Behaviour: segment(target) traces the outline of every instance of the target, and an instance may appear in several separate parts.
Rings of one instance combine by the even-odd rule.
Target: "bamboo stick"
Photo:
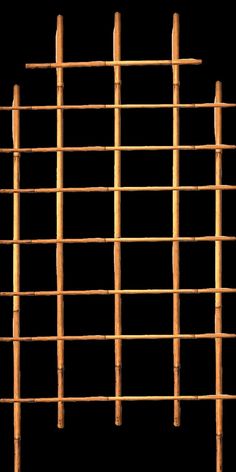
[[[29,111],[46,110],[55,110],[59,109],[66,110],[94,109],[134,109],[138,108],[143,109],[148,108],[146,109],[181,108],[229,108],[236,107],[236,103],[231,103],[219,102],[217,103],[206,103],[176,104],[94,104],[72,105],[46,105],[14,106],[0,106],[0,111],[5,111],[20,110],[24,111],[31,110]]]
[[[222,472],[223,468],[223,400],[216,400],[216,472]],[[215,338],[215,391],[216,395],[221,394],[223,385],[222,378],[223,371],[222,366],[222,338]],[[222,288],[222,241],[219,240],[215,242],[215,288]],[[222,194],[221,190],[216,190],[215,195],[215,235],[217,237],[222,235]],[[222,293],[215,293],[215,332],[218,333],[222,331]],[[215,111],[215,140],[216,144],[220,144],[222,141],[222,110],[218,107]],[[222,150],[217,150],[215,154],[215,185],[222,185]],[[222,101],[222,85],[220,81],[216,82],[215,97],[216,102]]]
[[[173,344],[173,365],[174,387],[174,395],[176,396],[180,395],[180,339],[174,339]],[[172,263],[173,285],[173,289],[179,289],[180,278],[179,241],[174,240],[172,247]],[[179,238],[179,190],[174,190],[172,196],[172,230],[173,238]],[[179,58],[179,15],[174,13],[173,18],[172,43],[172,60],[174,61]],[[180,293],[173,293],[173,334],[179,334],[180,330]],[[179,65],[174,65],[172,69],[173,75],[173,104],[179,103],[180,99]],[[179,109],[174,107],[173,112],[173,146],[179,146],[180,136]],[[173,171],[172,178],[173,186],[179,186],[179,150],[175,149],[173,152]],[[181,408],[180,403],[178,400],[174,402],[174,426],[180,426],[181,416]]]
[[[21,466],[21,407],[20,403],[14,403],[14,472],[20,472]],[[13,387],[14,399],[21,397],[21,383],[20,379],[21,375],[20,368],[20,343],[17,341],[13,341]],[[13,291],[16,292],[20,291],[20,247],[17,243],[13,245]],[[20,194],[16,192],[13,196],[13,240],[20,240]],[[13,337],[20,337],[20,296],[13,296]],[[14,111],[12,115],[12,138],[14,147],[20,147],[20,111]],[[15,189],[20,188],[20,154],[16,151],[13,155],[13,184]],[[20,87],[16,84],[13,89],[13,104],[18,106],[20,103]]]
[[[57,398],[59,397],[33,398],[21,398],[17,399],[9,398],[0,398],[0,403],[48,403],[69,402],[73,403],[82,402],[92,402],[115,401],[167,401],[173,401],[177,400],[182,401],[210,401],[210,400],[214,401],[218,399],[227,400],[236,400],[236,395],[231,394],[227,394],[217,395],[182,395],[176,396],[172,395],[162,396],[118,396],[120,397],[112,396],[100,396],[78,397],[65,397]]]
[[[50,296],[65,295],[69,296],[84,295],[113,295],[117,294],[130,295],[136,295],[147,294],[151,295],[164,294],[175,294],[173,293],[185,294],[222,293],[236,293],[236,288],[222,287],[224,288],[197,288],[175,289],[124,289],[120,290],[106,289],[84,290],[67,290],[59,291],[55,290],[49,291],[16,291],[12,292],[8,291],[1,291],[0,296],[12,297],[17,295],[22,296]]]
[[[0,240],[0,245],[16,245],[21,244],[25,245],[38,244],[84,244],[99,243],[97,244],[106,243],[137,243],[172,242],[201,242],[232,241],[236,241],[236,236],[201,236],[197,237],[193,236],[191,237],[133,237],[101,238],[97,237],[93,238],[84,238],[50,239],[31,239],[23,240],[19,239],[7,240]]]
[[[114,290],[121,290],[121,248],[119,239],[121,236],[121,194],[119,190],[114,191],[114,278]],[[121,339],[115,339],[115,396],[118,397],[122,395],[122,346]],[[116,11],[114,18],[113,45],[113,54],[114,62],[121,60],[121,14]],[[121,293],[115,293],[114,322],[114,327],[115,335],[121,335],[122,332]],[[119,64],[114,67],[114,104],[121,104],[121,68]],[[114,146],[116,147],[121,145],[121,110],[118,108],[114,108]],[[121,150],[114,150],[114,187],[121,187]],[[117,401],[115,403],[115,424],[119,427],[122,423],[122,407],[121,402]]]
[[[94,61],[72,62],[68,62],[58,61],[55,63],[31,63],[25,65],[26,69],[47,69],[60,67],[63,68],[102,67],[127,66],[170,66],[174,64],[179,65],[198,65],[202,64],[202,60],[198,59],[189,58],[189,59],[167,60],[124,60],[102,61]]]
[[[225,149],[226,150],[232,150],[236,149],[236,145],[223,144],[219,145],[209,144],[204,145],[183,145],[179,146],[175,145],[171,146],[164,145],[160,146],[94,146],[72,147],[60,147],[62,146],[55,147],[21,148],[0,148],[0,153],[7,154],[16,152],[29,153],[53,153],[61,151],[68,152],[100,152],[123,151],[168,151],[181,150],[186,151],[190,150],[193,151]]]
[[[58,390],[58,397],[64,397],[64,343],[62,340],[57,342],[57,368]],[[56,266],[57,288],[58,291],[63,291],[64,281],[63,245],[63,242],[57,242],[56,249]],[[63,240],[63,193],[58,192],[56,202],[56,229],[57,239]],[[56,62],[63,62],[63,17],[59,14],[57,18],[56,43]],[[59,294],[57,296],[57,332],[58,336],[64,336],[64,304],[63,295]],[[64,144],[63,115],[63,109],[57,109],[57,145],[60,149]],[[62,68],[56,68],[57,90],[57,105],[63,105],[63,89],[64,85],[63,70]],[[57,187],[59,188],[63,187],[63,151],[57,151],[57,159],[56,182]],[[64,404],[59,401],[58,408],[57,426],[60,430],[64,428]]]
[[[129,335],[79,335],[77,336],[73,335],[58,337],[60,336],[46,336],[24,337],[0,337],[0,342],[11,342],[15,341],[24,342],[51,342],[60,340],[69,341],[102,341],[119,339],[126,340],[156,340],[161,339],[165,340],[180,339],[220,339],[224,338],[229,339],[236,339],[236,333],[202,333],[200,334],[179,334],[175,335],[171,334],[161,334]]]
[[[120,187],[81,187],[59,188],[34,188],[12,189],[0,189],[0,194],[23,193],[53,193],[62,192],[66,193],[75,192],[112,192],[116,190],[123,191],[171,191],[175,190],[186,191],[204,191],[213,190],[211,191],[220,190],[236,190],[236,185],[204,185],[200,186],[146,186],[126,187],[128,186]]]

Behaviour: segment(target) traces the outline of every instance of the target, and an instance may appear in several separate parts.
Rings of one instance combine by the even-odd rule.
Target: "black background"
[[[236,102],[234,60],[235,30],[233,8],[228,1],[212,6],[206,2],[124,2],[116,5],[112,2],[42,2],[36,3],[21,2],[0,7],[0,104],[11,104],[13,83],[21,83],[21,104],[54,104],[56,100],[55,70],[25,71],[24,64],[28,62],[53,62],[56,14],[64,14],[65,44],[65,61],[112,59],[113,13],[118,6],[122,9],[122,59],[170,59],[172,15],[177,10],[181,15],[181,57],[203,58],[203,66],[181,67],[181,103],[214,101],[214,81],[222,79],[224,101]],[[145,470],[169,470],[175,466],[183,471],[199,469],[210,472],[215,470],[215,437],[214,402],[182,402],[182,427],[178,430],[173,427],[173,402],[131,402],[123,404],[123,427],[114,427],[114,403],[65,404],[65,431],[56,431],[56,405],[22,405],[22,472],[41,470],[84,470],[80,464],[86,460],[86,467],[111,468],[126,465],[134,468],[143,461]],[[123,395],[173,395],[172,366],[172,341],[162,341],[136,341],[123,343]],[[68,342],[65,346],[65,396],[114,395],[114,358],[112,342]],[[168,288],[172,286],[171,263],[171,244],[122,244],[122,288]],[[171,192],[131,193],[122,192],[122,236],[172,236]],[[113,288],[113,247],[109,245],[65,245],[65,289]],[[65,237],[113,236],[113,193],[90,194],[65,194]],[[21,343],[22,397],[56,396],[56,343]],[[172,296],[123,296],[123,333],[172,333]],[[113,297],[65,297],[65,334],[113,334]],[[181,394],[214,394],[214,340],[184,340],[181,344]],[[147,68],[122,68],[122,103],[172,103],[172,68]],[[172,110],[123,110],[122,115],[122,145],[172,144]],[[113,68],[64,70],[65,104],[113,103]],[[65,146],[113,145],[113,110],[84,111],[65,111]],[[172,185],[172,152],[122,152],[122,185]],[[65,186],[113,186],[113,153],[74,153],[65,155]],[[21,246],[21,290],[56,290],[55,247],[45,246]],[[21,238],[54,238],[56,229],[55,211],[56,195],[21,195]],[[180,230],[182,236],[214,234],[214,192],[182,192],[180,203]],[[181,244],[181,287],[214,287],[214,243],[209,243]],[[56,300],[52,297],[24,298],[21,302],[21,336],[56,335]],[[214,331],[214,295],[182,295],[181,300],[181,330],[184,334]],[[21,112],[21,143],[23,147],[56,146],[56,111]],[[21,187],[55,187],[56,161],[53,154],[26,155],[21,160]],[[181,144],[214,143],[213,110],[200,110],[181,110]],[[214,152],[181,152],[180,185],[214,184]],[[0,405],[1,466],[3,471],[13,470],[13,424],[12,405]],[[224,402],[224,463],[226,472],[232,469],[234,458],[233,436],[236,417],[236,402]],[[12,397],[12,344],[2,343],[0,347],[0,397]],[[236,346],[234,340],[223,340],[224,393],[236,394],[234,361]],[[0,290],[12,290],[12,246],[0,246]],[[12,238],[12,195],[2,195],[0,199],[0,239]],[[234,270],[236,259],[235,243],[223,243],[223,286],[235,286]],[[223,235],[236,235],[234,214],[235,192],[228,191],[223,194]],[[235,332],[235,295],[223,295],[223,332]],[[0,298],[0,336],[11,336],[12,299]],[[223,166],[223,183],[236,185],[235,151],[225,151]],[[223,143],[235,143],[235,109],[223,111]],[[2,154],[0,161],[0,187],[12,188],[12,158]],[[0,147],[11,146],[11,113],[0,112]],[[109,452],[114,460],[108,463]]]

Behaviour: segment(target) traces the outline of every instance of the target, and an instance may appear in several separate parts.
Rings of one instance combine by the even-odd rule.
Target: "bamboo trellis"
[[[180,104],[180,66],[202,64],[200,59],[181,59],[179,48],[179,15],[174,13],[172,36],[172,60],[121,60],[121,14],[115,12],[112,61],[64,62],[63,51],[63,16],[58,16],[57,21],[55,63],[33,64],[26,64],[27,69],[56,69],[57,104],[44,106],[26,106],[20,104],[20,86],[14,85],[12,106],[1,106],[0,111],[12,111],[12,148],[0,148],[0,153],[8,153],[13,155],[13,188],[0,189],[0,194],[13,194],[13,239],[0,240],[0,245],[13,245],[13,291],[0,291],[0,297],[13,297],[13,322],[12,337],[0,337],[0,342],[13,342],[13,398],[0,398],[0,403],[13,403],[14,411],[14,472],[21,472],[21,403],[58,403],[58,428],[64,428],[64,404],[68,402],[91,402],[110,401],[115,403],[115,425],[122,425],[122,401],[173,401],[174,407],[173,421],[175,426],[181,426],[181,400],[215,400],[216,440],[216,472],[222,472],[223,462],[223,400],[236,400],[236,395],[222,393],[222,339],[236,339],[236,333],[222,333],[222,293],[236,293],[236,288],[222,287],[222,242],[236,241],[236,236],[226,236],[222,234],[222,190],[236,190],[236,185],[222,185],[222,150],[236,150],[236,145],[222,144],[222,108],[236,107],[236,103],[226,103],[222,101],[222,86],[220,82],[216,82],[214,103],[200,103]],[[173,341],[173,395],[151,396],[122,396],[122,341],[141,340],[169,339]],[[114,375],[115,381],[114,396],[64,397],[64,341],[100,341],[114,341]],[[172,265],[173,287],[168,289],[123,289],[121,283],[121,243],[168,242],[172,244]],[[111,243],[114,247],[114,288],[95,290],[64,290],[63,244],[83,244],[85,243]],[[121,237],[121,192],[155,192],[172,191],[172,237]],[[66,192],[72,193],[87,192],[114,192],[114,237],[78,238],[64,238],[63,223],[63,197]],[[21,398],[20,363],[20,342],[57,342],[57,373],[58,383],[57,396],[50,398]],[[122,312],[121,301],[123,296],[143,294],[161,295],[171,294],[173,298],[173,334],[122,334]],[[64,336],[64,298],[68,295],[114,295],[114,334]],[[173,74],[173,104],[121,104],[121,71],[123,66],[171,66]],[[215,339],[215,394],[207,395],[181,395],[180,357],[180,342],[185,339]],[[158,109],[173,110],[173,144],[169,146],[122,146],[121,131],[121,109]],[[63,136],[63,111],[70,109],[114,109],[114,146],[64,147]],[[64,105],[63,94],[63,68],[81,68],[84,67],[114,67],[114,104]],[[121,151],[159,151],[169,150],[173,152],[173,163],[172,186],[122,186],[121,177]],[[114,187],[78,187],[64,188],[63,179],[64,152],[95,152],[114,151]],[[56,264],[57,286],[56,290],[38,291],[20,291],[20,246],[29,244],[54,244],[56,248]],[[28,193],[56,193],[56,239],[20,239],[20,195]],[[180,288],[180,242],[215,242],[215,287],[205,288]],[[185,237],[180,235],[179,226],[180,204],[180,191],[215,191],[215,235]],[[57,336],[20,336],[20,300],[22,296],[57,296]],[[205,294],[215,295],[215,333],[180,334],[180,294]],[[57,147],[25,148],[20,146],[20,113],[27,110],[57,110]],[[181,108],[209,108],[214,110],[215,123],[215,143],[199,145],[180,145],[180,119],[179,112]],[[24,153],[48,153],[57,155],[56,188],[20,188],[20,161]],[[179,158],[181,151],[215,150],[215,185],[180,186]]]

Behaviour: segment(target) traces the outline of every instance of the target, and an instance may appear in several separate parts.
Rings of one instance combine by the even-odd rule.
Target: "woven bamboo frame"
[[[0,194],[13,194],[13,239],[0,240],[0,245],[13,245],[13,291],[0,291],[0,297],[13,297],[13,328],[11,337],[0,337],[0,342],[13,343],[13,398],[1,398],[0,403],[12,403],[14,410],[14,472],[21,472],[21,403],[57,403],[58,409],[57,428],[64,428],[64,404],[68,402],[93,402],[110,401],[115,403],[115,425],[122,425],[122,401],[174,401],[174,426],[180,426],[181,420],[180,401],[210,400],[215,402],[216,434],[216,472],[222,472],[223,462],[223,400],[236,400],[236,395],[224,394],[222,386],[222,339],[236,339],[236,333],[222,333],[222,293],[236,293],[236,288],[222,287],[222,242],[236,241],[236,236],[222,235],[222,191],[236,190],[236,185],[222,185],[222,150],[236,150],[236,145],[222,144],[222,109],[236,107],[236,103],[224,103],[222,97],[222,86],[220,82],[216,82],[215,99],[214,103],[180,103],[180,65],[198,65],[203,62],[198,59],[181,59],[179,49],[179,15],[174,13],[172,36],[172,60],[121,60],[121,14],[116,12],[114,25],[113,48],[113,61],[64,62],[63,51],[63,17],[58,15],[57,22],[55,63],[26,64],[26,69],[54,69],[56,73],[57,105],[32,106],[20,104],[20,89],[18,85],[14,86],[12,106],[0,106],[0,111],[12,111],[13,148],[0,148],[0,154],[13,154],[13,188],[0,189]],[[161,339],[171,340],[173,344],[173,378],[174,382],[173,395],[155,396],[122,396],[122,341],[157,340]],[[114,396],[64,397],[64,344],[68,341],[114,341],[114,361],[115,381]],[[121,285],[121,244],[134,242],[154,243],[170,242],[172,246],[173,287],[168,289],[151,289],[135,290],[123,289]],[[63,244],[83,244],[85,243],[112,243],[114,247],[114,288],[95,290],[64,290]],[[121,237],[121,192],[157,192],[168,191],[173,193],[172,237]],[[100,238],[64,238],[63,223],[63,194],[79,192],[114,192],[114,237]],[[58,383],[57,396],[50,398],[22,398],[20,376],[20,342],[57,342],[57,365]],[[159,295],[170,294],[173,298],[173,334],[122,334],[122,321],[121,300],[124,295],[143,295],[141,294]],[[64,296],[79,296],[81,295],[112,295],[115,299],[114,322],[114,334],[64,336]],[[173,104],[121,104],[121,69],[127,66],[172,66]],[[180,340],[213,339],[215,344],[215,395],[181,395],[180,390],[181,383],[180,370]],[[173,114],[173,142],[171,146],[121,146],[121,109],[171,109]],[[114,67],[114,104],[102,104],[65,105],[63,98],[63,68],[82,68],[84,67]],[[65,147],[63,137],[64,110],[76,110],[91,109],[98,110],[109,109],[114,111],[114,146]],[[121,151],[163,151],[171,151],[173,156],[172,186],[123,187],[121,180]],[[80,187],[64,188],[63,177],[64,152],[105,152],[114,152],[114,187]],[[55,244],[57,260],[56,270],[57,278],[57,290],[48,291],[20,291],[20,246],[31,244]],[[56,239],[20,239],[20,194],[56,193]],[[189,242],[213,242],[215,246],[215,287],[205,288],[180,288],[180,244]],[[181,191],[215,191],[215,235],[183,237],[179,233],[180,195]],[[21,296],[53,296],[57,298],[57,336],[20,336],[20,300]],[[180,294],[214,294],[215,302],[215,333],[180,334]],[[23,148],[20,143],[20,111],[45,111],[55,109],[57,122],[57,147],[49,147]],[[56,181],[56,188],[20,188],[20,161],[25,153],[56,153],[57,158]],[[198,108],[214,109],[215,142],[211,144],[193,145],[180,145],[179,109],[196,109]],[[215,151],[215,185],[181,186],[179,167],[180,151],[199,151]]]

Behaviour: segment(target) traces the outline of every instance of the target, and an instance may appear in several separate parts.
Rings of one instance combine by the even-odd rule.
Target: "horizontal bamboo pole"
[[[186,151],[191,150],[195,151],[200,150],[216,150],[221,149],[227,150],[232,149],[232,150],[236,149],[236,145],[222,144],[217,145],[215,144],[208,144],[204,145],[183,145],[169,146],[165,145],[161,146],[103,146],[94,146],[72,147],[58,147],[18,148],[0,148],[0,153],[5,153],[5,154],[17,152],[26,153],[43,153],[68,152],[99,152],[126,151],[161,151],[170,150],[168,151],[179,150]]]
[[[22,291],[16,292],[5,291],[0,292],[0,297],[11,297],[16,295],[21,296],[49,296],[66,295],[70,296],[83,295],[113,295],[117,294],[130,295],[140,295],[144,294],[148,295],[169,294],[178,293],[182,294],[186,294],[223,293],[236,293],[236,288],[190,288],[186,289],[126,289],[118,290],[108,289],[80,290],[69,290],[59,291],[55,290],[49,291]]]
[[[9,245],[20,244],[24,245],[39,244],[53,244],[62,243],[68,244],[105,243],[112,243],[116,242],[123,243],[139,243],[143,242],[147,243],[162,242],[171,242],[175,241],[182,242],[201,242],[232,241],[236,241],[236,236],[201,236],[197,237],[193,236],[188,237],[184,237],[179,237],[118,237],[114,238],[110,237],[104,238],[97,237],[93,238],[85,238],[45,239],[26,239],[0,240],[0,245]]]
[[[229,108],[236,107],[236,103],[216,102],[218,103],[202,103],[180,104],[94,104],[72,105],[41,105],[10,106],[0,106],[0,111],[5,111],[20,110],[24,111],[31,110],[29,111],[46,110],[56,110],[60,109],[65,110],[95,109],[152,109],[192,108]]]
[[[16,337],[0,337],[0,342],[11,342],[15,341],[24,342],[51,342],[60,340],[69,341],[100,341],[120,339],[125,340],[154,340],[161,339],[165,340],[172,339],[218,339],[218,338],[235,339],[236,335],[235,333],[203,333],[199,334],[156,334],[134,335],[80,335],[54,336]]]
[[[126,66],[160,66],[183,65],[198,65],[202,64],[202,60],[190,58],[185,59],[171,60],[133,60],[99,61],[94,61],[72,62],[67,62],[45,63],[29,63],[25,65],[26,69],[54,69],[58,67],[65,68],[103,67]]]
[[[66,193],[99,192],[112,192],[116,190],[132,192],[135,191],[171,191],[175,190],[186,191],[199,191],[232,190],[236,190],[236,185],[204,185],[202,186],[150,186],[114,187],[80,187],[58,188],[33,188],[11,189],[0,189],[0,194],[26,193],[53,193],[62,192]]]
[[[17,399],[9,398],[0,398],[0,403],[57,403],[61,401],[74,403],[81,402],[91,402],[114,401],[170,401],[177,400],[196,401],[211,400],[215,401],[216,399],[229,400],[236,400],[236,395],[226,394],[217,395],[211,394],[213,395],[182,395],[176,396],[172,395],[162,396],[121,396],[117,397],[115,396],[100,396],[78,397],[65,397],[57,398],[59,397],[31,398],[21,398]]]

